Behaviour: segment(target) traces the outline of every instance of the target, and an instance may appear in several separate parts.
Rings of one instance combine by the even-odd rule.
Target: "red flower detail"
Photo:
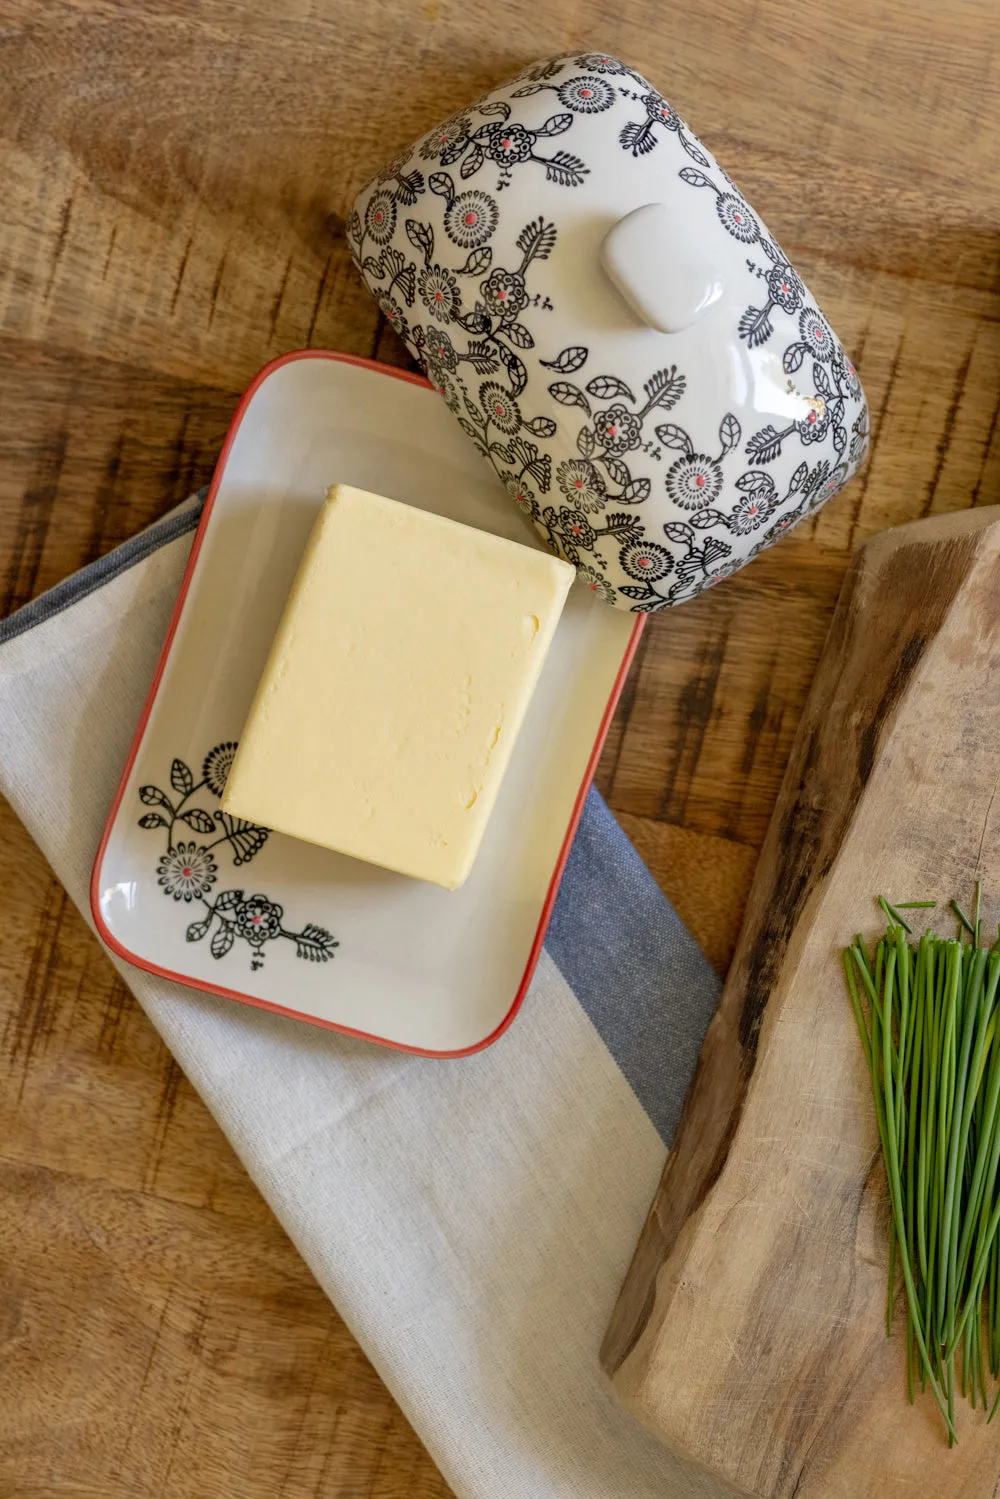
[[[191,866],[187,865],[182,868],[183,877],[190,878],[192,874],[192,870]]]
[[[704,487],[706,481],[704,475],[698,474],[695,478],[695,483],[698,488]]]

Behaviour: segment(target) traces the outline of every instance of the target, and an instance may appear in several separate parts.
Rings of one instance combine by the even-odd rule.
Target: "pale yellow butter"
[[[227,813],[451,889],[461,884],[471,869],[574,574],[571,566],[543,552],[349,486],[333,485],[310,538],[241,739],[222,802]]]

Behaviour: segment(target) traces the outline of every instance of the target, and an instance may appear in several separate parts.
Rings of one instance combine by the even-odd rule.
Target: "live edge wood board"
[[[888,1206],[868,1078],[843,977],[839,951],[855,932],[877,929],[871,893],[902,899],[938,897],[948,931],[947,898],[983,879],[994,923],[1000,906],[1000,508],[913,523],[883,534],[861,549],[845,582],[758,865],[737,950],[672,1153],[606,1339],[602,1357],[625,1404],[674,1449],[761,1499],[861,1499],[898,1493],[913,1499],[989,1499],[1000,1485],[1000,1427],[962,1407],[957,1448],[949,1451],[930,1396],[911,1409],[905,1399],[904,1340],[885,1338],[884,1317]]]

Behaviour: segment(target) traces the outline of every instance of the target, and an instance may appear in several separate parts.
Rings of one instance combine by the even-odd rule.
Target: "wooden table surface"
[[[0,617],[104,552],[207,481],[239,393],[263,361],[305,344],[406,362],[350,268],[343,226],[354,191],[395,148],[528,59],[580,46],[616,50],[658,84],[736,177],[810,283],[860,368],[872,407],[874,453],[866,473],[813,520],[710,594],[650,623],[602,764],[598,781],[663,886],[721,971],[727,966],[758,850],[849,552],[860,540],[904,519],[1000,501],[999,5],[988,0],[844,0],[836,7],[763,0],[705,0],[684,10],[647,0],[614,7],[591,0],[423,0],[0,0]],[[403,1499],[448,1495],[448,1488],[9,809],[0,809],[0,1496],[4,1499],[219,1499]]]

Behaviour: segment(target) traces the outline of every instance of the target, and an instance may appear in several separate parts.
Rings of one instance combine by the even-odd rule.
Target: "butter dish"
[[[404,1049],[439,1056],[461,1056],[491,1043],[513,1019],[531,981],[568,848],[643,620],[606,608],[583,583],[572,586],[472,872],[458,891],[443,889],[275,832],[225,811],[221,799],[236,746],[311,529],[333,480],[416,505],[533,547],[540,543],[423,378],[347,356],[307,350],[278,360],[258,374],[236,413],[211,486],[162,656],[95,861],[90,902],[97,930],[115,954],[153,973],[209,992]]]

